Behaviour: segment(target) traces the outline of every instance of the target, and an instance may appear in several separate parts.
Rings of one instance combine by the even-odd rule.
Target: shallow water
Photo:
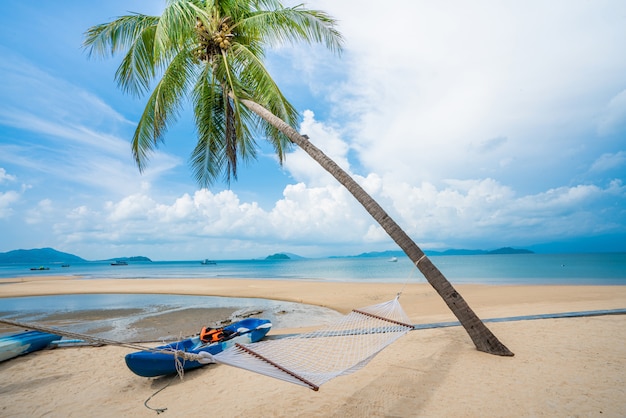
[[[144,294],[87,294],[85,295],[65,295],[10,298],[0,299],[0,317],[20,322],[39,323],[78,333],[119,341],[156,340],[173,340],[199,332],[203,326],[214,326],[235,321],[247,317],[256,317],[268,319],[273,323],[273,329],[314,326],[328,324],[342,315],[331,309],[303,304],[252,298],[229,298],[223,297]],[[10,327],[0,329],[7,332],[14,330]]]

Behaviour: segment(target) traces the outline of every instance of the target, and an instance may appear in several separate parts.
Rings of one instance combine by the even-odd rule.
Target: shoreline
[[[170,385],[148,402],[153,407],[165,407],[172,416],[193,413],[206,413],[207,400],[219,399],[220,408],[211,408],[212,416],[288,417],[295,416],[323,417],[404,416],[429,417],[477,417],[482,416],[517,417],[593,416],[626,417],[626,315],[604,316],[486,323],[496,336],[515,353],[514,357],[497,357],[478,352],[462,327],[439,328],[412,331],[384,350],[362,369],[350,375],[339,377],[322,386],[319,392],[224,365],[212,365],[186,373],[182,381],[175,377],[148,379],[134,375],[125,366],[123,357],[131,350],[117,346],[60,348],[38,352],[0,363],[0,371],[5,377],[0,384],[0,416],[154,416],[155,412],[142,404],[164,386]],[[74,279],[57,278],[9,282],[0,280],[0,297],[12,297],[60,294],[133,293],[181,294],[281,300],[327,307],[342,313],[391,299],[402,290],[400,302],[414,324],[457,320],[429,284],[372,283],[230,279]],[[577,286],[454,285],[474,311],[483,319],[524,315],[626,308],[626,286]]]
[[[400,292],[400,300],[406,312],[416,323],[420,323],[419,316],[423,315],[455,318],[429,283],[343,282],[323,282],[315,280],[303,280],[195,278],[159,279],[85,279],[69,276],[51,276],[25,280],[11,279],[0,279],[0,300],[11,297],[92,294],[144,294],[210,296],[242,298],[257,298],[307,304],[329,308],[344,314],[354,309],[392,299]],[[626,308],[626,285],[525,285],[453,284],[474,310],[486,313],[478,316],[484,317],[528,315],[577,311]]]

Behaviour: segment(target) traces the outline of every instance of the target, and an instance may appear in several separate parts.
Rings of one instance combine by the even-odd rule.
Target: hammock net
[[[390,301],[354,310],[335,323],[318,330],[290,337],[247,344],[238,344],[216,355],[201,353],[205,357],[199,360],[206,363],[214,362],[237,367],[307,387],[316,390],[324,383],[338,376],[349,374],[363,367],[378,353],[413,328],[397,297]]]

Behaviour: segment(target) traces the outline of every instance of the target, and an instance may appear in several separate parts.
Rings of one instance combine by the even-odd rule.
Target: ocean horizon
[[[111,265],[110,261],[93,261],[74,263],[65,267],[60,263],[44,265],[48,270],[30,270],[37,267],[30,264],[0,264],[0,278],[52,276],[62,275],[79,277],[83,279],[148,278],[225,278],[365,282],[427,282],[406,255],[392,259],[388,257],[346,257],[311,259],[290,259],[214,260],[216,264],[202,264],[200,260],[136,262],[129,261],[127,265]],[[626,285],[626,253],[531,254],[465,255],[437,255],[429,257],[452,284],[499,284]]]

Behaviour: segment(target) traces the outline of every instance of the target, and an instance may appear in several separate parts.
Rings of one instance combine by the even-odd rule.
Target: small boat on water
[[[18,356],[26,354],[46,348],[54,341],[60,340],[62,337],[58,335],[46,333],[38,331],[23,331],[23,332],[1,336],[0,337],[0,361],[4,361]]]
[[[396,257],[392,257],[387,261],[392,262],[397,262],[398,260],[398,258]]]
[[[129,264],[125,261],[116,261],[110,264],[113,266],[125,266]]]
[[[201,262],[202,265],[216,265],[216,262],[208,259],[206,259]]]
[[[245,344],[259,341],[268,333],[272,325],[269,319],[247,318],[241,321],[231,324],[219,330],[225,337],[217,342],[203,342],[200,335],[166,345],[155,348],[154,351],[141,351],[128,354],[124,358],[128,367],[133,373],[143,377],[153,377],[177,373],[175,355],[165,352],[161,352],[157,350],[170,351],[181,350],[190,353],[197,353],[204,351],[213,354],[217,354],[237,343]],[[182,367],[185,371],[205,366],[201,362],[185,360]]]
[[[29,269],[32,271],[40,271],[47,270],[51,269],[49,267],[39,266],[40,267],[35,267]]]

